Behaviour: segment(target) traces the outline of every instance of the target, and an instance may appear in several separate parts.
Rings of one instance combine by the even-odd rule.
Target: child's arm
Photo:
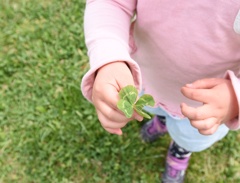
[[[125,126],[130,120],[135,119],[141,121],[142,117],[135,113],[132,118],[126,118],[121,111],[117,110],[118,93],[122,87],[130,84],[140,88],[141,86],[141,75],[139,67],[135,61],[131,59],[130,54],[129,54],[131,50],[128,44],[129,40],[129,33],[131,24],[131,20],[135,12],[136,4],[136,0],[127,1],[125,0],[87,0],[84,21],[85,39],[88,50],[88,54],[90,61],[90,70],[85,75],[82,80],[81,86],[83,95],[91,102],[94,104],[101,124],[106,131],[120,135],[122,134],[121,128]]]
[[[135,12],[136,4],[136,0],[127,1],[125,0],[87,0],[84,18],[84,28],[86,45],[88,50],[88,54],[90,61],[90,69],[83,78],[81,85],[83,95],[90,101],[91,101],[92,90],[96,72],[99,68],[108,63],[118,61],[125,61],[128,65],[133,75],[134,82],[137,88],[140,88],[141,84],[141,79],[139,66],[137,64],[134,60],[132,60],[129,53],[131,50],[129,46],[129,33],[131,24],[131,20]]]
[[[181,104],[181,108],[183,115],[189,118],[192,125],[193,126],[198,129],[201,134],[208,135],[212,134],[218,129],[219,125],[224,123],[231,129],[238,129],[240,126],[240,122],[238,118],[239,114],[240,98],[240,83],[239,79],[235,76],[233,72],[228,71],[225,79],[213,78],[204,79],[196,81],[191,84],[187,84],[182,90],[183,95],[190,99],[198,101],[203,103],[203,105],[197,108],[190,107],[186,104]]]

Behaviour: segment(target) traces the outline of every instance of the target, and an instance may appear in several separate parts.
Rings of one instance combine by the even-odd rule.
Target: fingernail
[[[190,84],[186,84],[186,87],[191,88],[195,88],[193,84],[191,82]]]

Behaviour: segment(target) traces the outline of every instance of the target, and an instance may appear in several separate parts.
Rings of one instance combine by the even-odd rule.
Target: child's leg
[[[170,145],[167,156],[166,165],[165,171],[162,177],[162,182],[165,183],[182,183],[184,180],[185,172],[188,166],[188,164],[191,154],[191,152],[186,150],[183,148],[182,148],[173,141]]]
[[[155,117],[146,123],[145,123],[141,129],[141,133],[140,134],[142,139],[146,142],[152,142],[158,138],[166,133],[167,133],[166,122],[165,117],[161,116],[155,116]]]

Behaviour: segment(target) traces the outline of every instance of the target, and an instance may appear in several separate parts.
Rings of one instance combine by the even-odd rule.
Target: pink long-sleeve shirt
[[[204,78],[227,78],[232,82],[239,105],[240,106],[240,0],[217,1],[201,0],[176,0],[172,1],[160,0],[88,0],[86,4],[85,18],[84,22],[86,43],[90,60],[90,69],[85,75],[82,80],[81,86],[83,95],[91,102],[92,89],[95,73],[98,68],[110,62],[122,60],[127,62],[132,72],[134,79],[136,85],[147,93],[153,95],[158,105],[173,115],[181,116],[180,103],[185,102],[192,106],[198,106],[199,103],[189,100],[181,94],[180,88],[186,84]],[[236,119],[225,124],[231,129],[238,129],[240,125],[240,121]]]

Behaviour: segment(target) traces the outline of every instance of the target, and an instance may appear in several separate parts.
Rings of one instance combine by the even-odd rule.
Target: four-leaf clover
[[[155,102],[152,96],[148,94],[143,94],[137,101],[138,96],[138,92],[136,88],[134,86],[130,85],[128,85],[120,90],[119,95],[120,99],[117,104],[118,109],[122,111],[125,115],[128,118],[132,117],[134,110],[140,115],[143,117],[150,119],[151,119],[151,116],[143,110],[143,107],[146,106],[154,106]]]

